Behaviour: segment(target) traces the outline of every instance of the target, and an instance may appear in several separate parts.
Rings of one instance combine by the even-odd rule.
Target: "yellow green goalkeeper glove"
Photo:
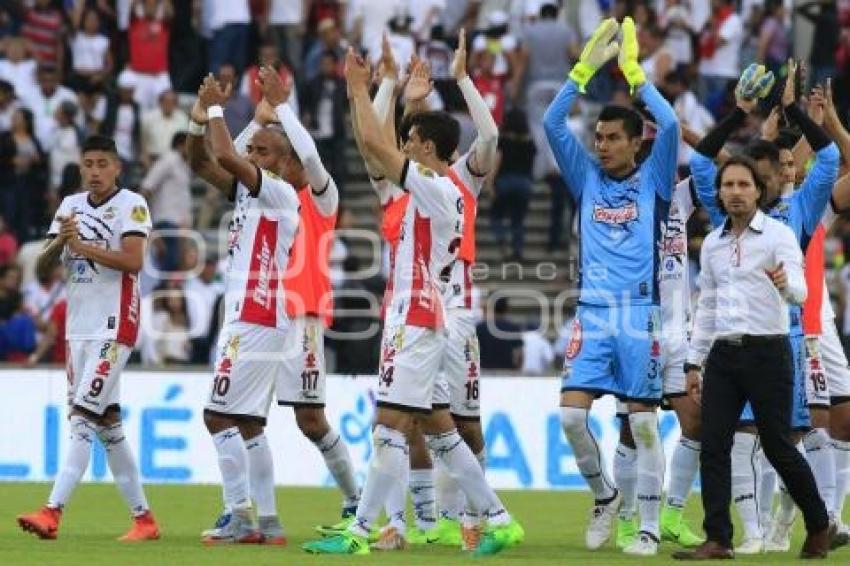
[[[766,70],[765,66],[752,63],[743,72],[736,87],[735,93],[736,97],[747,100],[761,99],[767,96],[770,92],[775,80],[773,73]]]
[[[639,53],[639,47],[634,20],[630,17],[625,17],[621,26],[622,36],[622,45],[619,53],[618,64],[626,80],[630,86],[630,91],[632,95],[637,88],[646,82],[646,77],[644,71],[638,61]]]
[[[570,72],[569,77],[578,84],[580,92],[584,93],[586,85],[598,69],[615,56],[619,49],[617,42],[612,41],[618,32],[619,26],[614,18],[610,18],[603,21],[596,29],[584,48],[577,62]]]

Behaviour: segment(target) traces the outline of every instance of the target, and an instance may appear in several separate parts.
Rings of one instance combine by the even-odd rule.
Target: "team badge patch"
[[[429,168],[421,164],[417,164],[417,169],[420,174],[425,177],[431,178],[435,177],[435,173]]]
[[[140,206],[135,206],[131,209],[130,218],[136,222],[141,223],[147,221],[148,215],[146,207],[138,205]]]
[[[583,340],[582,333],[582,326],[577,317],[573,322],[571,337],[567,347],[565,357],[570,360],[574,359],[579,353],[581,349]]]

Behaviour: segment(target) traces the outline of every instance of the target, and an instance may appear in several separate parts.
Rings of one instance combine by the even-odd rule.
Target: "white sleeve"
[[[258,169],[261,176],[259,184],[260,186],[257,196],[260,201],[261,206],[273,211],[288,210],[292,209],[297,210],[299,203],[294,189],[291,185],[275,174],[263,169]]]
[[[821,219],[821,223],[825,230],[829,231],[837,217],[834,207],[831,200],[829,201],[825,209]]]
[[[243,155],[247,152],[247,147],[251,140],[254,134],[262,128],[260,124],[252,120],[233,140],[234,148],[238,154]]]
[[[311,196],[323,215],[328,216],[332,214],[337,210],[339,199],[337,187],[335,182],[324,167],[313,139],[301,123],[289,104],[285,103],[277,106],[275,111],[293,148],[305,170],[308,182],[312,189]]]
[[[456,203],[459,210],[462,211],[462,198],[450,180],[441,178],[432,170],[419,163],[407,159],[403,168],[399,189],[410,193],[413,200],[428,216],[444,214],[450,201],[453,207]],[[457,194],[450,194],[450,190]]]
[[[471,164],[472,168],[478,173],[486,175],[494,166],[497,154],[498,136],[498,129],[491,112],[485,101],[468,76],[457,82],[466,103],[478,133],[471,150],[473,160]]]
[[[477,199],[482,189],[487,175],[478,175],[477,172],[473,172],[469,161],[473,150],[471,149],[467,153],[463,154],[456,162],[452,164],[452,168]]]
[[[694,198],[692,182],[692,178],[690,176],[677,183],[674,192],[674,199],[678,200],[679,205],[681,208],[681,218],[686,221],[688,220],[695,210]]]
[[[393,198],[393,189],[394,185],[386,178],[375,179],[370,177],[370,183],[377,195],[381,206],[385,205]]]
[[[703,366],[714,338],[715,330],[716,302],[716,283],[710,268],[710,262],[707,251],[710,235],[703,243],[701,254],[701,271],[698,278],[699,296],[695,310],[693,332],[689,346],[687,361],[693,364]]]
[[[71,208],[69,202],[69,197],[65,197],[61,202],[55,213],[53,220],[52,220],[47,232],[47,236],[52,238],[58,236],[60,229],[60,223],[58,219],[59,216],[67,216],[70,212]]]
[[[121,236],[130,235],[136,235],[146,237],[149,235],[152,227],[151,219],[147,204],[141,196],[134,195],[138,197],[131,200],[126,206],[122,207],[121,230]]]
[[[805,301],[807,294],[807,287],[803,270],[803,255],[798,243],[792,231],[786,226],[782,225],[776,238],[777,242],[775,249],[775,265],[782,264],[787,277],[787,285],[782,295],[789,304],[800,305]],[[824,300],[830,300],[827,296]]]
[[[394,80],[384,77],[373,100],[373,108],[381,124],[387,121],[391,107],[392,97],[396,83]]]

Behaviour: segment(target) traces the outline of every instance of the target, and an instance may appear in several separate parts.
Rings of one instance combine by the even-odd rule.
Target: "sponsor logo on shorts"
[[[583,338],[582,335],[582,326],[580,321],[577,317],[573,322],[571,338],[568,344],[565,356],[566,359],[571,360],[575,359],[581,350]]]

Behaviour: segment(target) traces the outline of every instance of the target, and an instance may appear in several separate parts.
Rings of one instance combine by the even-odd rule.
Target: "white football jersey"
[[[386,314],[387,324],[401,324],[429,328],[439,328],[444,326],[444,310],[443,297],[460,245],[463,229],[463,201],[460,191],[448,177],[441,177],[423,165],[407,160],[405,164],[400,187],[412,195],[405,211],[394,263],[391,301]]]
[[[235,209],[229,226],[228,245],[228,259],[225,275],[225,304],[224,323],[240,321],[263,326],[285,329],[289,325],[285,310],[283,274],[288,264],[289,255],[299,223],[299,202],[296,192],[292,186],[276,175],[258,168],[259,188],[254,195],[243,183],[236,182],[234,191]]]
[[[690,176],[677,184],[673,192],[667,221],[662,224],[660,259],[661,263],[660,284],[660,293],[662,317],[662,332],[665,337],[677,338],[686,335],[690,329],[691,309],[688,257],[688,245],[686,227],[687,222],[695,208],[690,183]]]
[[[67,286],[68,308],[66,327],[66,337],[71,340],[111,339],[131,347],[135,346],[140,322],[140,294],[137,274],[124,272],[108,268],[80,255],[72,253],[66,247],[62,257],[68,276]],[[110,198],[97,205],[91,201],[88,192],[72,194],[63,199],[48,230],[48,238],[57,236],[61,226],[57,217],[75,215],[80,239],[86,243],[108,250],[120,250],[122,237],[135,235],[147,238],[151,229],[151,219],[145,199],[137,193],[119,188]]]
[[[472,289],[473,285],[472,276],[472,265],[462,259],[457,259],[451,271],[449,284],[446,288],[446,294],[444,298],[447,308],[471,308]],[[468,161],[472,151],[468,151],[459,158],[451,167],[457,177],[477,202],[486,177],[475,175],[469,168]],[[477,215],[477,210],[471,211],[465,206],[464,211],[464,222],[470,222],[474,225]],[[473,240],[472,244],[473,254],[476,244]],[[473,229],[471,233],[474,241],[475,232]],[[470,233],[467,226],[466,232]]]

